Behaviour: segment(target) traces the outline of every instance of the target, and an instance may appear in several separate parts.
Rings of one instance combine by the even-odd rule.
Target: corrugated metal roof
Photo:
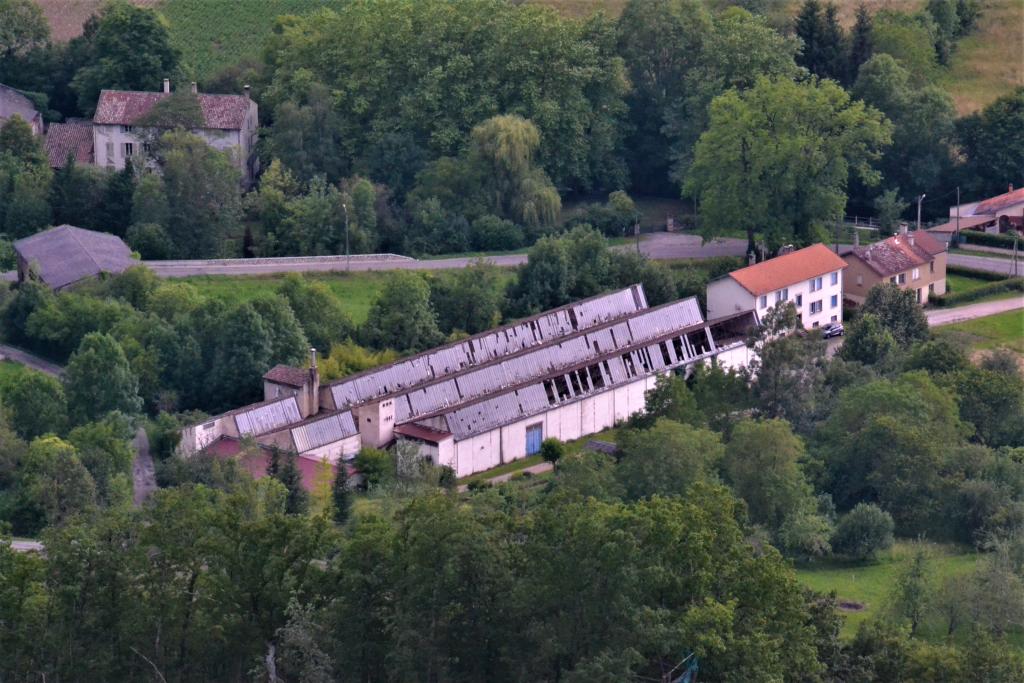
[[[243,409],[235,413],[234,417],[239,433],[244,436],[253,435],[260,435],[302,420],[295,397],[290,396],[278,401],[262,404],[250,409]]]
[[[103,272],[120,273],[139,262],[132,259],[129,247],[116,235],[83,229],[65,224],[35,234],[14,242],[14,248],[25,261],[38,269],[38,274],[42,281],[52,288],[57,289]]]
[[[537,347],[578,332],[646,309],[647,302],[641,285],[634,285],[628,288],[565,306],[392,364],[345,379],[330,386],[336,407],[347,407],[466,370],[533,347]]]
[[[331,414],[323,418],[312,420],[295,427],[291,431],[292,437],[298,452],[302,453],[359,434],[351,412],[345,411]]]

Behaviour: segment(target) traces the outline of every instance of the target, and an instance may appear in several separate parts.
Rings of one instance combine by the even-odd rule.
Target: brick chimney
[[[191,93],[193,94],[197,94],[198,90],[197,89],[197,84],[194,80],[190,84]]]
[[[309,392],[309,402],[311,414],[315,415],[320,411],[320,403],[319,399],[320,391],[320,379],[317,362],[317,350],[311,346],[310,351],[310,366],[309,370],[310,378],[307,388]]]
[[[908,224],[906,223],[901,223],[899,227],[899,234],[904,235],[908,234]]]

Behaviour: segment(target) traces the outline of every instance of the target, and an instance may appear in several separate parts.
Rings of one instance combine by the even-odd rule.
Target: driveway
[[[993,315],[1022,308],[1024,308],[1024,296],[980,303],[951,308],[939,308],[926,310],[926,315],[930,326],[939,326]],[[1024,329],[1020,332],[1024,335]]]
[[[1013,261],[1008,259],[967,255],[949,251],[947,258],[947,264],[1007,275],[1014,275]],[[1024,275],[1024,255],[1017,264],[1017,275]]]
[[[33,369],[58,378],[63,375],[63,368],[58,365],[27,352],[11,346],[0,344],[0,359],[6,359],[14,361]]]
[[[133,501],[136,506],[140,506],[157,488],[154,463],[150,451],[147,433],[144,428],[139,427],[132,443],[136,451],[136,457],[133,463]]]

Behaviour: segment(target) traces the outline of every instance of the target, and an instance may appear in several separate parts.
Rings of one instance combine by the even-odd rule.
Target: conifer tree
[[[351,507],[351,493],[348,482],[347,468],[343,462],[339,462],[337,466],[337,472],[333,482],[332,490],[333,514],[335,522],[342,526],[347,521],[350,515]]]

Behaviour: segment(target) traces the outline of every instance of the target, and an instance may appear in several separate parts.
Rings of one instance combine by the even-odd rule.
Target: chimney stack
[[[319,397],[320,393],[320,382],[319,373],[317,365],[317,350],[311,346],[310,351],[310,367],[309,371],[310,379],[308,389],[310,391],[309,400],[310,411],[312,415],[319,413],[320,405]]]
[[[899,229],[899,234],[904,235],[908,234],[908,224],[906,223],[901,223]]]
[[[859,231],[855,228],[854,227],[853,234],[853,245],[855,248],[859,247]]]
[[[1010,183],[1008,186],[1008,192],[1012,192],[1014,191],[1014,187],[1013,183]]]
[[[247,84],[243,86],[244,95],[248,100],[250,97],[251,86]]]
[[[170,82],[168,78],[164,78],[163,81],[163,92],[166,93],[170,93]]]
[[[193,94],[197,94],[198,90],[197,89],[197,83],[193,80],[190,85],[192,95]]]

